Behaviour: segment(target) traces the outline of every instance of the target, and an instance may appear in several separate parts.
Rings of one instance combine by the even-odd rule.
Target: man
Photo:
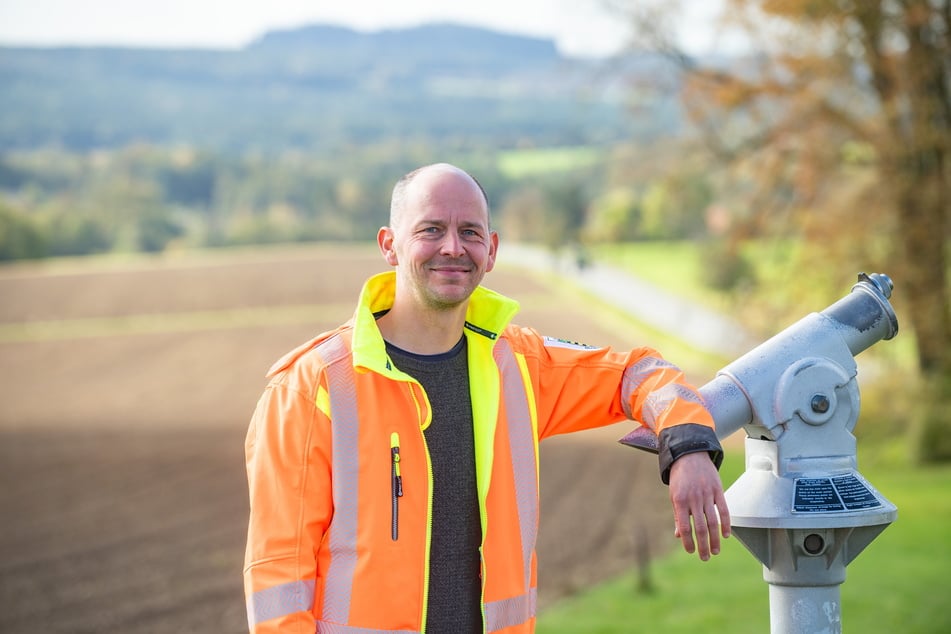
[[[717,469],[721,454],[710,415],[679,371],[647,347],[623,353],[555,341],[509,323],[518,304],[479,285],[495,263],[500,238],[489,226],[488,202],[480,185],[464,171],[445,163],[412,171],[394,187],[389,227],[380,228],[377,241],[385,261],[396,270],[370,278],[364,287],[355,315],[348,323],[301,346],[276,364],[252,420],[246,446],[251,508],[245,578],[250,630],[254,632],[532,632],[535,624],[536,588],[535,542],[538,513],[538,439],[633,418],[658,433],[661,478],[669,483],[677,533],[688,553],[697,549],[702,560],[719,551],[719,537],[729,535],[729,518]]]

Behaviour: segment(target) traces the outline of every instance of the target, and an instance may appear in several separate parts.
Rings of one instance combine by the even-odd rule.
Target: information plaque
[[[881,503],[872,491],[853,474],[833,477],[807,478],[795,478],[793,512],[802,513],[819,513],[852,511],[880,507]]]

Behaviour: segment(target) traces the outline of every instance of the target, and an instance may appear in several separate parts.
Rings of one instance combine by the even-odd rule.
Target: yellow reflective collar
[[[357,369],[371,370],[387,374],[395,369],[390,367],[383,339],[377,327],[374,315],[392,307],[396,290],[396,271],[389,271],[372,276],[364,284],[353,320],[353,336],[352,340],[353,362]],[[504,329],[519,310],[518,302],[480,285],[475,290],[470,298],[467,310],[467,329],[494,340]]]

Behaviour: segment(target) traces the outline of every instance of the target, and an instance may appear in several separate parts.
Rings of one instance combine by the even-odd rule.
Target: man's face
[[[410,295],[420,308],[432,310],[448,310],[466,301],[488,271],[493,269],[499,237],[489,230],[486,202],[480,188],[464,172],[447,169],[434,169],[418,175],[407,187],[405,205],[394,226],[382,228],[377,239],[388,263],[397,267],[398,282],[397,293]]]

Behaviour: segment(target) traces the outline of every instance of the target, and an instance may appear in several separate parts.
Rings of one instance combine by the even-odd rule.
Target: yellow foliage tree
[[[682,72],[682,101],[692,123],[719,160],[752,183],[744,221],[731,225],[747,234],[765,230],[779,219],[812,245],[811,253],[854,260],[885,244],[889,270],[900,292],[902,326],[913,331],[923,389],[916,408],[924,431],[919,445],[928,459],[951,460],[951,407],[951,280],[949,276],[949,240],[951,236],[951,0],[722,0],[723,13],[708,26],[725,43],[738,34],[745,44],[743,56],[692,56],[685,53],[683,33],[677,33],[682,3],[675,0],[615,0],[612,4],[630,18],[640,44],[664,53]]]
[[[951,372],[951,291],[947,246],[951,228],[951,0],[725,0],[723,16],[709,27],[724,33],[742,33],[748,47],[744,54],[725,63],[722,56],[700,59],[689,55],[677,44],[671,2],[616,2],[630,16],[642,40],[677,63],[683,74],[683,104],[707,145],[720,158],[754,176],[757,184],[747,231],[762,227],[779,208],[796,211],[816,210],[818,199],[844,196],[838,186],[844,174],[871,170],[875,178],[851,178],[863,188],[848,198],[853,208],[833,217],[798,219],[805,237],[824,241],[833,249],[836,234],[855,241],[873,225],[892,234],[895,247],[889,260],[908,310],[905,319],[917,334],[917,362],[924,375],[947,377]]]

